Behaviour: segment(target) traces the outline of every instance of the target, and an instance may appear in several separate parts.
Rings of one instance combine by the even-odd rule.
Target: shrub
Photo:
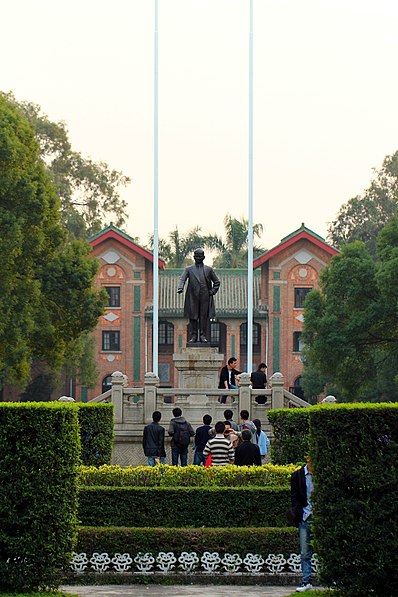
[[[98,466],[110,463],[112,454],[114,428],[113,415],[113,404],[103,403],[77,403],[80,428],[81,442],[81,457],[83,464]]]
[[[291,463],[299,463],[304,461],[309,449],[309,417],[313,407],[306,408],[291,408],[271,410],[268,414],[268,418],[273,427],[274,435],[274,440],[271,447],[271,458],[273,463],[281,465],[285,465]]]
[[[286,511],[290,504],[290,490],[286,488],[271,489],[257,488],[176,488],[82,487],[79,494],[79,516],[82,525],[94,526],[169,527],[230,527],[235,527],[245,525],[256,526],[287,527]]]
[[[336,587],[352,595],[398,595],[398,557],[397,553],[398,517],[398,404],[351,404],[331,407],[316,407],[310,411],[310,441],[315,474],[314,511],[315,549],[322,563],[321,580],[329,586],[335,583]]]
[[[58,568],[68,565],[76,536],[77,483],[76,478],[79,461],[80,442],[76,406],[55,402],[45,403],[0,403],[0,588],[17,590],[32,589],[55,584],[54,573]]]
[[[136,554],[140,552],[172,551],[176,552],[193,551],[202,556],[205,551],[215,551],[244,554],[249,553],[257,553],[266,554],[271,553],[288,555],[299,552],[297,529],[275,528],[255,528],[251,527],[231,528],[139,528],[114,527],[106,528],[80,527],[76,549],[77,553],[125,553]]]
[[[215,486],[224,487],[244,487],[248,486],[265,487],[289,487],[291,473],[296,468],[292,465],[288,466],[280,466],[269,464],[259,467],[251,467],[230,465],[221,467],[206,467],[190,465],[186,467],[179,467],[164,465],[153,467],[144,466],[134,467],[129,466],[124,468],[117,465],[94,467],[81,466],[79,476],[79,484],[86,486],[103,486],[114,487],[118,486],[139,487],[211,487]]]

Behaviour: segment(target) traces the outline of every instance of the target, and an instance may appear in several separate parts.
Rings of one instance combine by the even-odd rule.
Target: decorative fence
[[[90,556],[85,553],[74,553],[70,566],[73,572],[80,574],[91,572],[102,574],[108,572],[152,575],[157,574],[183,574],[240,575],[244,574],[251,575],[299,575],[301,571],[300,554],[290,554],[287,558],[282,554],[272,554],[264,555],[249,553],[242,556],[238,554],[211,552],[204,552],[202,557],[195,552],[183,552],[179,554],[161,551],[157,553],[120,554],[94,553]],[[318,561],[315,554],[312,559],[312,569],[316,575],[318,568]]]

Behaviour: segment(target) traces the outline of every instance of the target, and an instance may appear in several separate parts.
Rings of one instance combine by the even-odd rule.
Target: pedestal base
[[[218,349],[211,347],[204,343],[192,343],[187,347],[182,349],[182,353],[174,353],[173,358],[174,364],[178,372],[179,379],[178,386],[182,389],[186,388],[191,389],[217,389],[219,381],[219,371],[224,359],[224,355],[218,353]]]

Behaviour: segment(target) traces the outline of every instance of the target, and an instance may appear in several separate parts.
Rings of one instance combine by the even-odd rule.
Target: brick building
[[[101,261],[96,286],[105,288],[109,296],[108,306],[95,331],[99,377],[97,386],[93,389],[78,388],[77,399],[87,400],[108,389],[112,372],[118,369],[127,375],[131,386],[142,387],[145,371],[152,371],[152,342],[153,254],[136,244],[131,237],[111,225],[90,239],[94,256]],[[337,251],[304,225],[283,239],[280,244],[265,253],[254,262],[253,315],[253,368],[261,361],[268,362],[268,375],[278,370],[284,374],[287,388],[293,388],[300,395],[302,365],[300,336],[303,323],[303,305],[306,294],[318,284],[319,272]],[[239,369],[246,370],[247,270],[216,270],[222,284],[215,300],[217,318],[210,323],[209,338],[212,346],[217,346],[227,359],[231,355],[237,356]],[[183,295],[177,294],[177,286],[182,270],[165,269],[163,261],[159,260],[159,375],[162,386],[174,387],[177,383],[176,372],[173,365],[172,355],[184,346],[187,340],[187,320],[183,318]]]

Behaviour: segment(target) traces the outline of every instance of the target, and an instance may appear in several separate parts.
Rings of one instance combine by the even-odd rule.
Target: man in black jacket
[[[302,575],[303,577],[301,586],[297,587],[296,592],[303,592],[311,589],[312,566],[311,562],[312,558],[312,544],[311,546],[312,536],[311,530],[312,522],[312,507],[310,498],[313,488],[312,471],[313,473],[310,457],[306,456],[307,464],[302,467],[291,475],[291,499],[292,509],[296,512],[299,531],[300,546]]]
[[[239,378],[241,372],[236,369],[236,365],[237,361],[236,357],[230,357],[226,365],[221,369],[220,374],[219,385],[219,389],[236,389]],[[220,402],[225,404],[227,396],[221,396]]]
[[[152,415],[153,422],[145,426],[143,433],[143,447],[145,455],[148,457],[148,466],[155,466],[157,458],[162,465],[166,462],[166,454],[164,444],[165,430],[159,423],[162,414],[158,411],[154,411]]]
[[[249,429],[244,429],[241,433],[243,443],[237,446],[235,450],[235,460],[234,464],[240,466],[247,466],[256,465],[261,466],[261,456],[259,447],[251,442],[252,433]]]

